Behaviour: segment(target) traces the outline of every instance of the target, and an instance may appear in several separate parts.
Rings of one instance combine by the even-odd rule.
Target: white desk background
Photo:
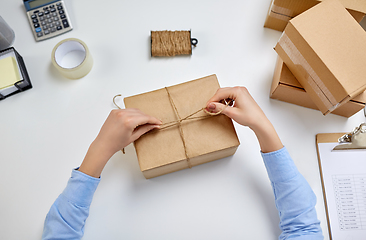
[[[319,200],[316,207],[325,239],[329,239],[315,144],[316,133],[350,131],[366,119],[361,111],[349,119],[334,115],[323,116],[320,112],[275,100],[268,99],[276,57],[273,48],[282,33],[263,28],[270,0],[184,1],[140,1],[113,0],[105,1],[65,1],[74,27],[71,32],[43,42],[35,42],[27,19],[22,1],[0,0],[0,14],[15,31],[16,39],[13,45],[23,57],[34,88],[0,102],[0,239],[40,239],[46,214],[54,201],[63,190],[70,176],[72,169],[79,166],[87,150],[109,113],[114,107],[112,100],[113,96],[120,93],[124,96],[130,96],[213,74],[217,74],[222,87],[241,85],[247,87],[274,125],[293,158],[300,171],[309,182]],[[274,198],[255,135],[249,129],[235,124],[241,144],[234,156],[149,180],[145,180],[139,168],[134,146],[127,146],[125,156],[120,152],[114,155],[104,170],[100,184],[95,194],[85,229],[85,239],[277,239],[280,233],[278,215],[274,202]],[[61,76],[51,63],[51,51],[58,42],[69,37],[79,38],[87,44],[94,59],[93,69],[87,76],[79,80],[69,80]],[[150,30],[185,30],[192,29],[192,36],[200,41],[190,57],[150,58]],[[117,99],[122,106],[122,99]]]

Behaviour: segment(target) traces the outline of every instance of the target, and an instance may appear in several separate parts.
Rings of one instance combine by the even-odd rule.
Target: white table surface
[[[64,188],[73,168],[78,167],[87,150],[113,106],[112,99],[115,94],[130,96],[217,73],[221,86],[245,85],[271,120],[298,167],[313,189],[318,199],[316,207],[325,239],[329,239],[315,144],[315,134],[325,132],[349,132],[366,119],[361,111],[349,119],[335,115],[323,116],[320,112],[275,100],[268,99],[276,58],[274,47],[281,33],[263,27],[270,0],[187,1],[128,1],[122,0],[92,1],[82,0],[66,2],[74,28],[72,32],[41,42],[35,42],[27,19],[22,1],[0,0],[0,14],[15,31],[16,39],[13,45],[23,57],[34,88],[0,102],[0,195],[0,239],[40,239],[46,214],[54,201]],[[104,170],[100,184],[95,194],[85,229],[85,239],[277,239],[280,233],[278,212],[275,207],[273,194],[261,156],[259,146],[251,130],[235,124],[241,145],[234,156],[149,180],[145,179],[140,171],[134,147],[128,145],[125,156],[120,152],[114,155]],[[94,59],[93,69],[87,76],[79,80],[70,80],[61,76],[51,63],[51,51],[58,42],[69,37],[79,38],[87,44]],[[168,58],[150,58],[150,30],[183,30],[192,29],[192,37],[197,38],[199,42],[192,55]]]

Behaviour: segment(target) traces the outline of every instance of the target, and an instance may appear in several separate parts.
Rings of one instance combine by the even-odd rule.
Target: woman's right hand
[[[248,126],[254,130],[258,125],[267,121],[267,118],[260,107],[252,97],[248,91],[245,87],[229,87],[227,88],[220,88],[212,98],[208,101],[207,105],[206,110],[210,112],[218,112],[222,110],[222,113],[226,115],[231,118],[238,123],[244,126]],[[230,99],[234,100],[234,103],[233,107],[227,107],[219,101]]]
[[[243,126],[247,126],[255,132],[261,147],[262,152],[272,152],[281,149],[283,146],[273,126],[264,113],[245,87],[230,87],[228,88],[220,88],[212,98],[208,102],[206,106],[206,111],[214,113],[221,112]],[[230,101],[229,99],[234,100],[234,105],[231,107],[221,103],[223,100]]]

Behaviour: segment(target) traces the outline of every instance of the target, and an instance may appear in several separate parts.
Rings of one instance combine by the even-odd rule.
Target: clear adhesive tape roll
[[[77,79],[81,78],[85,76],[89,73],[92,68],[93,64],[93,59],[90,53],[88,48],[84,42],[78,39],[74,38],[69,38],[63,40],[57,44],[54,48],[52,52],[52,62],[55,68],[59,70],[61,74],[68,78],[73,79]]]

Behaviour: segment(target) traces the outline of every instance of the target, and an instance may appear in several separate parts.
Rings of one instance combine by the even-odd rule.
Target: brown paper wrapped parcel
[[[212,75],[203,78],[145,93],[125,98],[124,101],[126,108],[137,108],[147,114],[162,120],[163,124],[161,129],[154,130],[144,135],[134,142],[135,147],[141,171],[146,178],[151,178],[187,168],[233,155],[240,144],[234,127],[231,119],[222,114],[212,116],[204,112],[199,110],[204,108],[207,102],[216,92],[220,88],[216,75]],[[168,126],[173,125],[170,127],[164,127],[164,123]],[[190,114],[198,112],[191,116]],[[188,119],[184,119],[189,115]]]

